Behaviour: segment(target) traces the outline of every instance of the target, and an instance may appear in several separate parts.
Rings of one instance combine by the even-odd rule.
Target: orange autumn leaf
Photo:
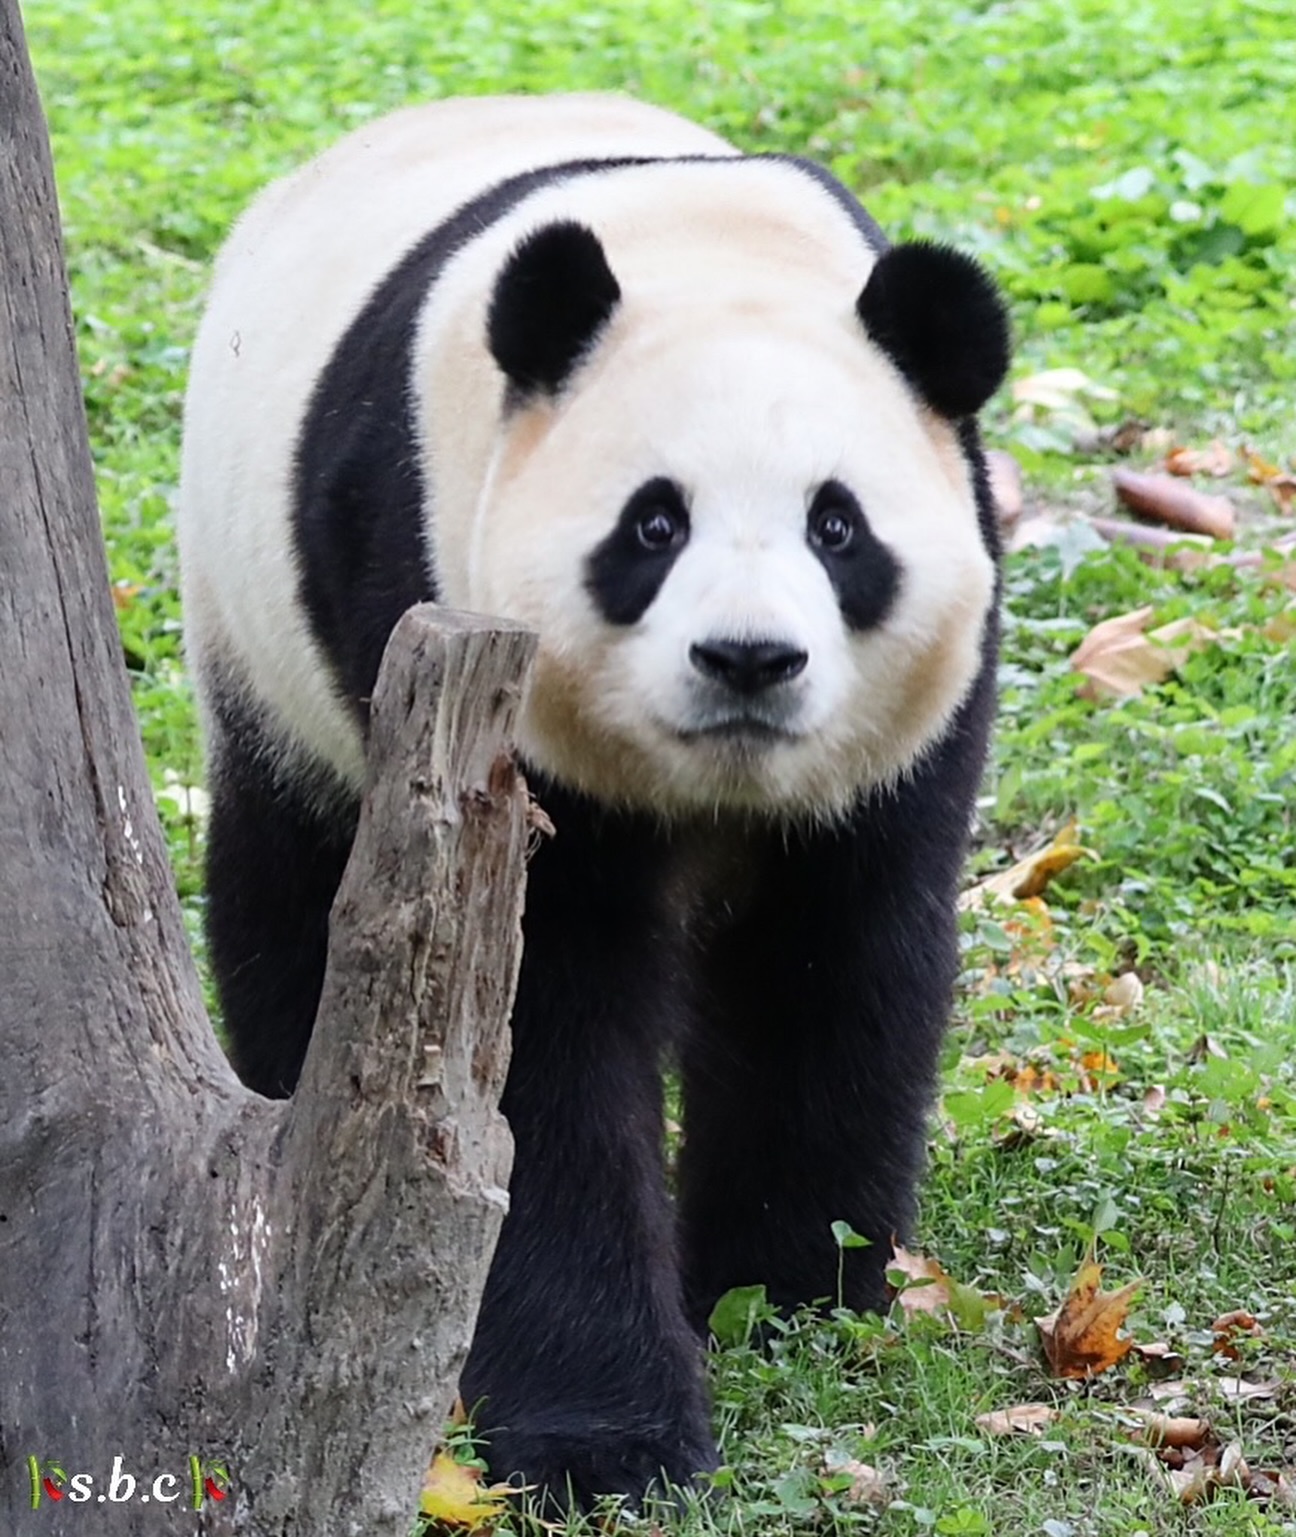
[[[1042,1067],[1028,1060],[1014,1073],[1007,1075],[1017,1091],[1024,1095],[1056,1092],[1061,1086],[1061,1081],[1057,1073],[1047,1066]]]
[[[1077,825],[1074,819],[1067,822],[1049,843],[1031,852],[1008,869],[979,882],[962,895],[959,906],[966,910],[980,910],[990,897],[1003,902],[1023,902],[1038,897],[1054,877],[1082,858],[1097,858],[1094,852],[1079,843]]]
[[[1080,1057],[1081,1083],[1087,1092],[1094,1092],[1101,1088],[1110,1087],[1120,1079],[1121,1071],[1117,1060],[1103,1049],[1084,1051]]]
[[[1218,478],[1226,476],[1234,469],[1236,461],[1232,451],[1217,437],[1205,449],[1195,449],[1184,446],[1175,446],[1167,454],[1163,465],[1169,474],[1184,477],[1200,474]]]
[[[1296,503],[1296,475],[1284,470],[1278,465],[1270,462],[1249,447],[1245,447],[1243,451],[1247,463],[1249,480],[1253,483],[1265,487],[1273,497],[1282,512],[1290,512]]]
[[[1213,1337],[1212,1352],[1235,1360],[1240,1358],[1241,1352],[1236,1342],[1240,1336],[1259,1336],[1262,1332],[1258,1320],[1246,1309],[1237,1309],[1221,1315],[1214,1320],[1211,1326]]]
[[[518,1492],[507,1485],[482,1486],[477,1469],[457,1463],[446,1450],[438,1450],[425,1474],[420,1495],[420,1513],[441,1525],[473,1532],[491,1524],[505,1511],[508,1494]]]
[[[1132,1341],[1119,1335],[1131,1302],[1143,1282],[1136,1280],[1112,1293],[1100,1290],[1102,1266],[1090,1256],[1081,1263],[1062,1308],[1037,1321],[1046,1358],[1055,1377],[1086,1379],[1118,1364],[1131,1349]]]

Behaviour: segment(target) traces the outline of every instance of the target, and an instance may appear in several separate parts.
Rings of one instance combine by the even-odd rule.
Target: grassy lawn
[[[1296,1533],[1296,1498],[1255,1477],[1181,1503],[1160,1465],[1131,1438],[1138,1403],[1209,1418],[1215,1453],[1235,1442],[1251,1471],[1296,1478],[1296,630],[1290,563],[1156,570],[1063,524],[1047,546],[1009,558],[1001,729],[970,881],[1006,868],[1074,819],[1086,853],[1031,903],[969,909],[963,978],[932,1150],[919,1245],[961,1283],[952,1314],[920,1309],[915,1288],[882,1320],[840,1315],[776,1325],[759,1351],[734,1315],[712,1362],[726,1494],[662,1526],[683,1533],[1090,1534]],[[1139,468],[1160,451],[1132,423],[1198,447],[1214,437],[1290,470],[1296,450],[1296,35],[1290,0],[1227,3],[879,0],[848,20],[817,3],[537,0],[510,9],[465,3],[118,0],[29,0],[26,22],[53,134],[101,503],[142,730],[192,928],[200,926],[201,821],[188,813],[201,766],[182,661],[171,514],[186,359],[212,253],[253,190],[357,122],[406,101],[459,92],[617,87],[689,113],[748,147],[813,153],[856,189],[892,234],[940,235],[979,253],[1011,295],[1018,342],[1013,384],[1059,368],[1084,376],[1053,405],[1022,405],[1008,388],[986,415],[987,438],[1022,462],[1033,508],[1110,510],[1111,429],[1124,424]],[[1163,1354],[1134,1352],[1089,1382],[1049,1377],[1033,1320],[1059,1306],[1079,1258],[1095,1245],[1110,1287],[1142,1277],[1126,1329]],[[1068,657],[1096,621],[1149,605],[1153,624],[1190,619],[1210,633],[1165,681],[1124,700],[1082,698]],[[1210,487],[1236,499],[1247,550],[1294,525],[1240,467]],[[976,1417],[1027,1401],[1056,1411],[1040,1435],[995,1436]],[[1225,1351],[1211,1321],[1242,1308],[1256,1321]]]

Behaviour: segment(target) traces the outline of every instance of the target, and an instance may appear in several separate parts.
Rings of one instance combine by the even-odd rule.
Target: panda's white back
[[[532,168],[586,158],[733,154],[723,139],[662,109],[608,94],[468,98],[408,108],[358,129],[302,168],[266,188],[241,217],[218,258],[208,304],[192,350],[178,510],[187,640],[192,663],[202,672],[220,671],[227,662],[254,680],[262,702],[274,711],[287,736],[308,747],[353,784],[362,780],[362,747],[352,714],[337,695],[298,601],[298,575],[290,529],[294,448],[311,390],[344,331],[372,290],[419,238],[484,188]]]

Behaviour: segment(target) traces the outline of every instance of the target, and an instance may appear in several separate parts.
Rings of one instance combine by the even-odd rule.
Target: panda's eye
[[[841,550],[848,545],[853,535],[853,528],[849,519],[840,510],[828,509],[818,515],[812,527],[812,536],[817,544],[829,550]]]
[[[654,552],[666,551],[673,547],[683,532],[682,521],[674,510],[662,505],[647,506],[639,513],[635,523],[637,537],[644,548]]]
[[[811,543],[822,550],[832,553],[844,551],[853,541],[860,518],[858,505],[849,490],[830,481],[820,488],[812,503],[807,520],[807,535]]]

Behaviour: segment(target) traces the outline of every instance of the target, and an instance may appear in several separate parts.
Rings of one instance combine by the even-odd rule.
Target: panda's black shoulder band
[[[488,314],[488,341],[491,353],[516,392],[556,394],[613,313],[622,293],[595,233],[576,221],[559,221],[534,230],[519,243],[497,279]]]
[[[885,351],[912,386],[935,411],[954,420],[977,412],[1001,384],[1009,364],[1010,344],[1008,317],[993,281],[976,261],[957,251],[934,243],[916,242],[894,245],[880,255],[857,302],[858,314],[872,340]]]

